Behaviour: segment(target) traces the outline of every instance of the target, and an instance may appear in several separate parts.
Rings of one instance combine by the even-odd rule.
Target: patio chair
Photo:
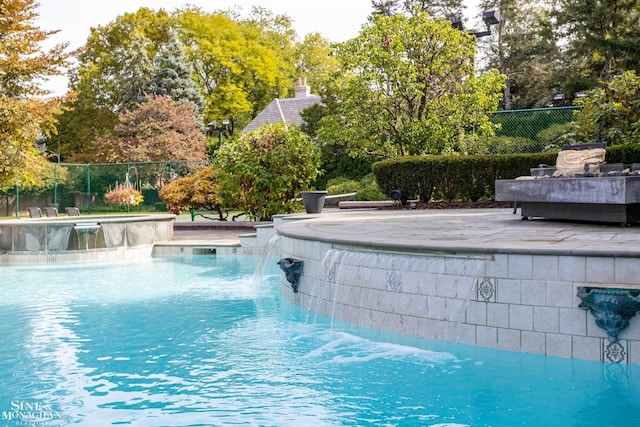
[[[30,218],[41,218],[42,216],[42,214],[40,208],[36,207],[29,207],[27,208]]]
[[[80,216],[80,213],[79,208],[75,207],[66,207],[65,210],[68,216]]]
[[[57,208],[53,207],[45,207],[44,210],[46,216],[49,217],[58,217],[58,212]]]

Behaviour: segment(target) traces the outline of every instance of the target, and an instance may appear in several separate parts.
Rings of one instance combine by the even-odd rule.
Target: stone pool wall
[[[640,364],[640,318],[631,319],[631,326],[620,333],[618,343],[610,344],[604,331],[596,326],[593,316],[586,310],[578,307],[577,288],[583,286],[625,288],[639,288],[640,259],[629,257],[617,257],[527,254],[523,253],[493,253],[450,256],[446,253],[418,254],[382,251],[334,245],[330,243],[282,236],[279,245],[282,258],[291,257],[305,261],[298,293],[293,293],[283,274],[281,280],[281,294],[288,300],[313,312],[367,327],[420,337],[543,355],[621,363]]]
[[[35,264],[42,263],[111,261],[151,257],[155,243],[172,241],[174,216],[170,214],[139,214],[138,215],[66,216],[51,218],[40,218],[0,221],[0,262]]]

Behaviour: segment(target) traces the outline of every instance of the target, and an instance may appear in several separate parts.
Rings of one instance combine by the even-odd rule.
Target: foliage
[[[389,194],[395,189],[400,189],[410,198],[415,198],[426,203],[433,198],[441,198],[448,201],[457,200],[467,200],[476,201],[483,197],[492,198],[494,193],[494,184],[496,179],[505,179],[530,174],[530,169],[540,164],[555,164],[556,153],[536,153],[534,154],[483,155],[455,156],[409,156],[390,159],[375,163],[372,167],[377,183],[384,194]]]
[[[573,120],[573,114],[574,110],[569,107],[564,107],[560,108],[554,108],[530,110],[508,111],[501,111],[497,112],[491,116],[491,121],[500,125],[496,132],[497,136],[523,137],[537,142],[541,131],[550,127],[556,124],[561,124],[569,122]]]
[[[336,195],[356,192],[357,194],[358,200],[385,200],[385,195],[380,190],[372,173],[370,173],[358,181],[342,177],[329,180],[327,187],[327,195]]]
[[[635,71],[628,71],[615,77],[610,81],[604,81],[597,87],[587,93],[585,97],[579,98],[576,103],[584,108],[576,113],[575,130],[575,141],[590,141],[601,140],[610,145],[617,144],[635,143],[640,142],[640,76],[637,76]]]
[[[153,67],[153,63],[148,52],[148,40],[143,36],[137,33],[134,33],[130,44],[122,49],[122,59],[126,65],[120,72],[117,78],[116,94],[118,98],[115,108],[115,112],[122,113],[136,109],[139,104],[145,101],[146,91],[148,84],[152,77]]]
[[[504,87],[504,95],[500,106],[506,110],[545,107],[549,105],[554,95],[560,91],[555,77],[560,51],[550,15],[549,3],[517,0],[482,0],[480,6],[481,11],[496,10],[500,15],[500,23],[491,27],[492,35],[478,39],[479,48],[487,59],[488,66],[496,68],[507,76]]]
[[[127,111],[119,117],[120,124],[116,127],[116,136],[98,140],[95,145],[96,155],[100,161],[109,162],[138,162],[172,160],[191,160],[204,159],[206,155],[206,138],[201,129],[200,123],[195,120],[196,113],[191,105],[182,103],[176,103],[170,96],[151,96],[134,111]]]
[[[141,203],[144,199],[140,191],[135,188],[132,183],[128,182],[120,184],[116,183],[114,188],[105,194],[106,203],[111,205],[132,206],[136,206]]]
[[[209,13],[196,8],[186,8],[177,13],[176,17],[187,56],[193,67],[195,79],[205,98],[205,122],[232,118],[239,123],[247,123],[276,97],[284,97],[291,88],[295,77],[293,41],[295,37],[289,17],[283,16],[274,16],[264,9],[254,8],[251,16],[247,19],[239,19],[222,12]]]
[[[0,53],[0,105],[0,190],[19,184],[26,187],[36,183],[36,177],[46,163],[35,146],[35,141],[42,133],[46,134],[55,133],[55,114],[61,114],[63,98],[45,98],[50,93],[39,87],[39,83],[51,76],[63,74],[64,69],[68,64],[70,54],[65,51],[68,44],[59,44],[46,51],[42,50],[40,44],[58,31],[44,31],[33,25],[37,15],[35,10],[38,4],[35,0],[9,0],[0,2]]]
[[[329,180],[326,187],[328,195],[336,195],[348,193],[357,192],[359,186],[357,181],[343,177],[339,177],[337,178],[333,178]]]
[[[30,190],[38,192],[44,192],[55,187],[55,185],[61,186],[69,183],[71,178],[67,167],[60,164],[48,162],[36,178],[37,184]]]
[[[362,155],[353,157],[349,154],[349,150],[345,142],[333,141],[325,141],[320,145],[323,171],[323,174],[316,180],[316,188],[327,188],[328,181],[333,178],[345,177],[350,179],[359,180],[371,172],[371,164],[375,161],[380,160],[380,156],[368,156]],[[336,111],[336,99],[331,93],[333,85],[329,84],[323,91],[324,103],[318,103],[304,110],[301,114],[303,122],[300,128],[314,140],[318,140],[318,132],[322,118]]]
[[[95,161],[94,150],[94,141],[98,138],[113,135],[114,129],[118,122],[118,116],[108,109],[96,107],[91,101],[81,97],[76,100],[65,103],[66,108],[62,114],[57,116],[58,124],[58,134],[48,140],[47,145],[55,146],[63,161],[71,163],[89,163]]]
[[[568,65],[563,71],[565,78],[565,93],[572,93],[591,89],[597,85],[600,79],[608,80],[620,70],[637,70],[640,65],[640,40],[638,28],[638,19],[640,19],[640,0],[611,0],[595,1],[573,0],[558,0],[554,20],[561,34],[565,39],[566,49],[564,53],[565,61]]]
[[[143,73],[145,78],[150,78],[153,58],[163,46],[172,40],[171,28],[172,22],[170,15],[165,10],[155,11],[148,8],[141,8],[134,13],[128,13],[118,16],[115,20],[104,26],[92,27],[85,46],[78,58],[78,65],[72,71],[70,78],[70,89],[79,92],[79,102],[90,102],[97,108],[104,108],[116,114],[122,111],[124,93],[133,91],[125,83],[138,74]]]
[[[558,150],[563,143],[565,136],[573,128],[573,124],[570,122],[566,122],[568,123],[555,124],[547,128],[542,130],[537,134],[537,139],[545,146],[544,150],[547,151],[552,147]]]
[[[193,70],[184,53],[184,48],[175,34],[175,38],[161,48],[154,58],[154,63],[151,80],[147,82],[144,94],[165,95],[169,96],[177,102],[191,104],[200,117],[204,109],[204,102],[200,91],[192,77]]]
[[[127,108],[135,107],[137,98],[142,95],[143,87],[151,77],[152,69],[152,60],[161,48],[172,40],[172,18],[165,10],[153,11],[148,8],[140,8],[134,13],[125,13],[106,25],[92,27],[84,47],[78,52],[77,65],[69,72],[69,87],[78,97],[67,105],[69,110],[59,117],[59,134],[55,142],[59,143],[61,153],[66,160],[88,160],[87,153],[93,153],[94,143],[96,139],[112,136],[120,114]],[[131,96],[135,100],[131,104]]]
[[[433,16],[449,19],[459,15],[463,6],[461,0],[371,0],[373,10],[373,14],[389,15],[397,13],[407,13],[426,12]]]
[[[517,153],[536,152],[537,143],[531,139],[520,137],[497,136],[490,139],[488,143],[486,154],[502,154]]]
[[[608,163],[622,163],[625,165],[629,166],[635,163],[640,165],[640,143],[627,143],[629,144],[611,146],[606,148],[606,154],[605,161]]]
[[[179,178],[168,183],[160,190],[159,195],[162,200],[167,203],[167,207],[169,211],[175,214],[179,214],[183,211],[191,208],[198,209],[204,208],[218,213],[218,219],[225,220],[225,212],[223,208],[222,201],[218,194],[219,188],[217,172],[214,166],[210,166],[190,175]]]
[[[336,55],[341,62],[343,78],[336,85],[335,95],[338,99],[335,111],[321,119],[319,138],[324,143],[345,144],[352,155],[377,155],[385,157],[446,152],[468,152],[476,150],[475,146],[481,137],[492,134],[493,128],[486,113],[494,111],[498,103],[503,76],[494,70],[477,77],[474,71],[474,37],[453,28],[448,20],[432,19],[423,11],[410,16],[398,15],[391,16],[375,15],[370,23],[364,25],[358,37],[336,46]]]
[[[372,167],[375,178],[382,192],[389,195],[394,189],[401,189],[410,198],[415,198],[426,203],[433,198],[441,198],[449,201],[453,200],[474,201],[484,198],[493,199],[495,190],[495,179],[512,179],[519,176],[530,175],[530,169],[542,164],[555,165],[557,156],[557,152],[491,155],[447,156],[410,156],[376,162]],[[640,143],[608,146],[605,160],[609,163],[621,163],[628,165],[640,162]]]
[[[316,184],[316,188],[327,188],[329,179],[343,177],[349,179],[358,181],[371,173],[371,165],[377,160],[374,158],[365,159],[363,158],[353,158],[344,154],[340,155],[340,152],[337,152],[337,162],[326,162],[324,149],[323,152],[323,162],[324,174],[317,179]]]
[[[300,191],[310,188],[319,172],[320,160],[319,150],[310,138],[296,126],[280,123],[265,125],[254,131],[241,135],[237,140],[226,143],[217,151],[216,164],[220,173],[220,194],[225,206],[234,206],[256,220],[271,220],[274,214],[292,213],[295,209],[294,201]]]
[[[332,54],[332,50],[330,42],[317,33],[311,33],[306,36],[302,42],[296,45],[295,57],[296,59],[296,75],[300,77],[305,77],[309,85],[315,93],[321,93],[329,84],[334,74],[339,68],[339,62]]]

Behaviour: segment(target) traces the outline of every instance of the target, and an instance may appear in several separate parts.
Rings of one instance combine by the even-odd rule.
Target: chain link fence
[[[562,144],[561,137],[566,134],[574,118],[575,112],[580,108],[573,106],[522,110],[505,110],[494,113],[489,119],[498,126],[495,137],[489,142],[488,154],[529,153],[534,153],[558,149]]]
[[[161,201],[158,195],[159,190],[166,181],[193,173],[209,165],[211,161],[172,161],[170,162],[138,162],[107,164],[72,164],[58,163],[52,164],[52,183],[45,188],[27,189],[16,187],[0,194],[0,216],[14,216],[26,215],[28,207],[56,207],[59,212],[64,212],[66,207],[77,207],[84,213],[133,212],[166,212],[166,204]],[[117,186],[128,183],[141,193],[144,199],[140,204],[133,206],[109,205],[105,199],[105,194]]]

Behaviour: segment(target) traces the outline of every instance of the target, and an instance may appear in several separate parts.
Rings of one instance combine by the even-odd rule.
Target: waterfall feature
[[[299,289],[303,297],[297,302],[309,310],[309,315],[315,313],[328,317],[333,325],[334,320],[340,320],[359,325],[417,336],[456,342],[461,334],[468,334],[468,328],[464,327],[466,310],[470,301],[476,297],[475,286],[483,271],[485,259],[474,257],[450,257],[416,254],[332,248],[327,251],[318,267],[311,270],[315,272],[315,277],[309,277]]]

